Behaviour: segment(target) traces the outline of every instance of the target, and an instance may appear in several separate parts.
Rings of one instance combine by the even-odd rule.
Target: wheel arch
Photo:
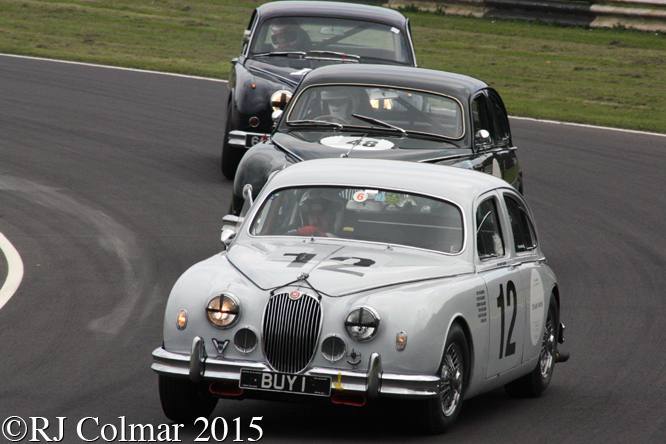
[[[557,303],[558,311],[557,316],[558,314],[558,321],[560,316],[559,310],[560,311],[561,306],[560,301],[560,295],[559,288],[557,284],[554,284],[552,290],[551,288],[551,292]]]
[[[467,346],[467,351],[469,363],[468,367],[465,370],[467,374],[465,379],[466,383],[464,389],[466,393],[471,381],[471,376],[475,373],[471,370],[474,368],[475,362],[474,345],[472,331],[466,319],[460,314],[454,316],[449,327],[449,332],[455,324],[459,325],[464,334]]]
[[[243,187],[248,183],[253,186],[253,197],[256,198],[270,176],[274,171],[279,170],[289,163],[284,153],[276,149],[269,143],[256,145],[248,150],[240,161],[234,181],[233,194],[241,198]]]

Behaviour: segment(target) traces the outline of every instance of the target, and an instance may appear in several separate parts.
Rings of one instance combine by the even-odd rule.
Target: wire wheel
[[[557,302],[554,295],[551,295],[548,311],[543,332],[541,348],[538,356],[538,360],[533,371],[522,377],[505,385],[505,388],[508,394],[513,397],[536,397],[541,395],[548,386],[552,377],[554,370],[557,343],[559,320],[559,312]]]
[[[459,344],[456,342],[450,344],[446,351],[440,375],[440,398],[442,413],[447,417],[453,415],[457,408],[462,398],[464,365],[462,352]]]
[[[553,369],[555,358],[555,331],[552,311],[549,310],[543,335],[542,346],[539,359],[541,377],[544,379],[548,379]]]

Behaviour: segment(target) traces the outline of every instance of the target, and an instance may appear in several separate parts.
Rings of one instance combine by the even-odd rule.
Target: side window
[[[491,131],[493,138],[498,145],[505,146],[509,146],[511,141],[510,129],[505,109],[501,100],[497,94],[491,92],[488,94],[493,123],[493,131]]]
[[[487,115],[487,112],[485,104],[485,97],[482,95],[478,95],[472,103],[472,109],[474,130],[475,132],[481,129],[489,130]]]
[[[531,250],[536,248],[537,244],[534,227],[524,206],[514,199],[506,195],[504,198],[507,208],[512,230],[516,252],[522,252]]]
[[[477,244],[477,252],[481,260],[503,256],[505,252],[504,242],[502,236],[501,228],[498,216],[497,206],[494,199],[491,198],[484,201],[477,207],[476,216]]]
[[[491,125],[491,121],[485,95],[481,94],[475,97],[472,103],[473,131],[474,136],[479,130],[484,129],[490,133],[492,140],[495,140],[495,136],[494,131]]]

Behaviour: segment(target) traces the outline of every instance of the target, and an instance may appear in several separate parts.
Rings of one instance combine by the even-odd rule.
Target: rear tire
[[[557,339],[559,336],[559,309],[554,295],[551,295],[547,316],[542,338],[542,344],[538,362],[535,369],[530,373],[510,383],[505,385],[505,390],[511,397],[537,397],[541,395],[549,385],[553,373],[556,360],[557,346]]]
[[[448,334],[441,365],[438,373],[440,377],[440,394],[436,397],[425,401],[423,406],[425,411],[423,417],[425,424],[425,431],[431,434],[437,434],[444,433],[452,427],[461,410],[470,372],[470,361],[469,350],[466,337],[459,324],[453,324]]]
[[[203,390],[201,386],[192,382],[186,378],[181,378],[159,375],[159,391],[162,408],[165,415],[168,419],[178,423],[193,423],[198,417],[209,417],[217,405],[217,398],[212,397],[210,394]]]

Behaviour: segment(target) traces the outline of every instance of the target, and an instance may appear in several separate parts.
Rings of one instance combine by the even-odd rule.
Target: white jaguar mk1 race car
[[[557,349],[564,339],[559,317],[562,299],[555,275],[540,249],[533,216],[524,198],[507,182],[483,173],[445,166],[381,160],[341,158],[302,162],[273,175],[253,203],[248,186],[246,206],[240,217],[229,216],[222,237],[226,250],[191,267],[176,283],[169,298],[165,315],[163,345],[154,351],[152,369],[158,373],[161,402],[167,418],[182,422],[211,414],[219,398],[254,398],[280,400],[313,400],[359,406],[393,397],[418,405],[417,414],[425,430],[437,434],[447,430],[459,415],[463,400],[503,385],[511,395],[538,396],[549,386],[555,363],[568,357]]]

